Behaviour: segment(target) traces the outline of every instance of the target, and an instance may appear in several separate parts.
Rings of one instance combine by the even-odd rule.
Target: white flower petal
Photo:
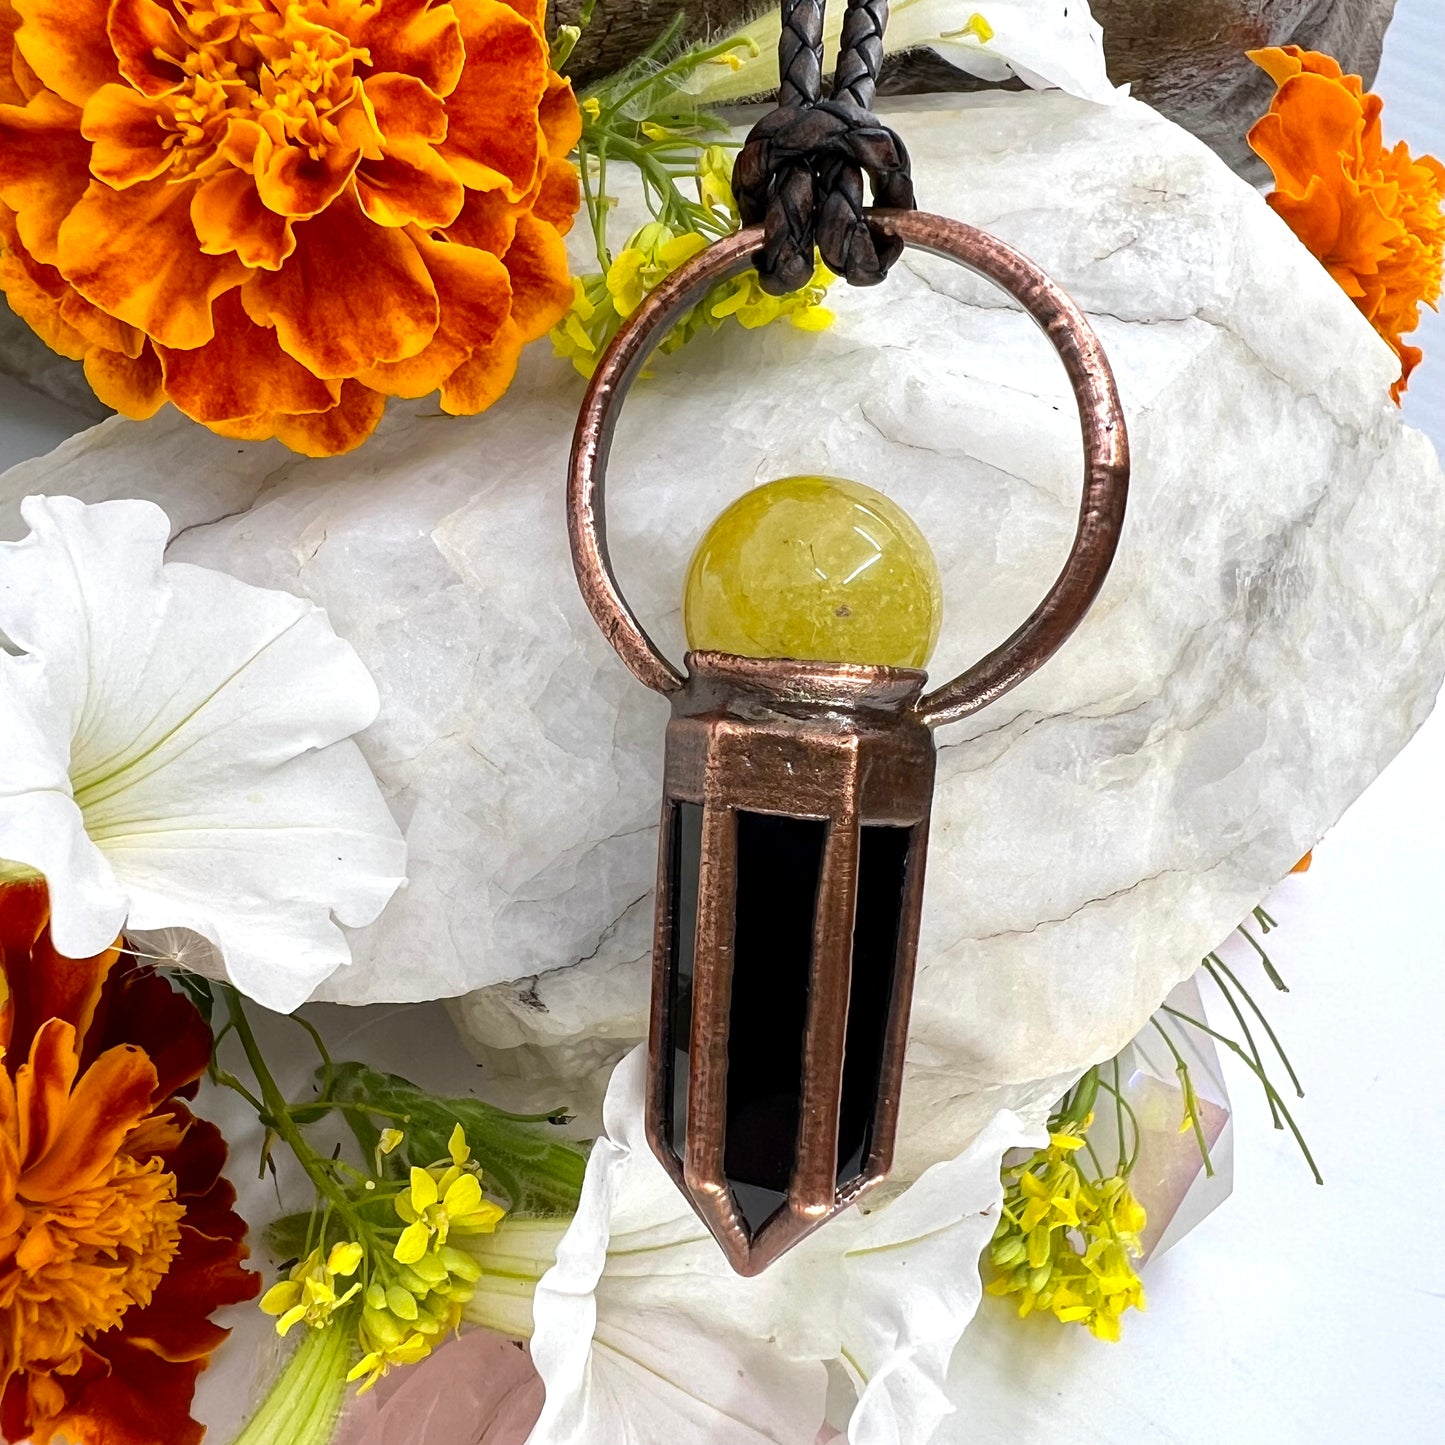
[[[532,1356],[547,1388],[547,1403],[528,1445],[674,1445],[681,1439],[736,1445],[813,1445],[824,1416],[827,1360],[844,1360],[861,1393],[847,1436],[854,1445],[919,1445],[950,1408],[942,1389],[952,1352],[982,1297],[978,1261],[996,1226],[1002,1154],[1016,1145],[1041,1143],[1043,1135],[1002,1112],[961,1157],[931,1169],[891,1203],[867,1215],[850,1213],[824,1227],[754,1280],[737,1276],[653,1156],[643,1134],[646,1051],[638,1048],[615,1070],[604,1106],[605,1136],[593,1147],[579,1211],[535,1293]]]
[[[1057,88],[1097,103],[1114,104],[1128,95],[1127,87],[1115,87],[1107,76],[1102,31],[1084,0],[941,0],[894,0],[884,44],[889,53],[914,48],[929,47],[951,64],[992,83],[1014,74],[1034,88]],[[991,32],[986,41],[970,25],[977,15]]]
[[[272,1007],[291,1009],[350,955],[337,921],[358,926],[374,919],[401,880],[405,854],[401,837],[351,736],[370,722],[379,707],[375,685],[350,646],[336,636],[322,611],[290,594],[255,588],[213,570],[162,561],[169,528],[163,512],[146,502],[113,502],[87,507],[71,498],[29,498],[21,505],[31,536],[0,548],[0,631],[28,655],[0,658],[11,708],[26,718],[25,742],[0,769],[0,849],[44,871],[50,883],[55,941],[65,953],[94,953],[114,936],[116,894],[123,895],[136,929],[190,927],[218,946],[237,985]],[[42,794],[59,802],[37,812]]]
[[[953,1349],[977,1310],[983,1292],[978,1261],[995,1230],[1002,1193],[1000,1162],[1004,1152],[1019,1146],[1038,1147],[1047,1141],[1044,1131],[1028,1128],[1012,1112],[1000,1111],[960,1157],[933,1166],[888,1206],[861,1218],[843,1264],[847,1280],[840,1323],[844,1358],[862,1375],[860,1399],[848,1427],[849,1445],[911,1445],[930,1438],[939,1421],[952,1411],[943,1389]]]
[[[825,1409],[826,1375],[820,1362],[791,1360],[774,1344],[771,1323],[783,1314],[786,1282],[774,1270],[753,1281],[737,1277],[649,1150],[642,1131],[645,1050],[635,1050],[615,1070],[603,1111],[607,1134],[594,1145],[577,1215],[558,1249],[557,1262],[539,1283],[534,1302],[533,1360],[546,1385],[546,1404],[527,1445],[672,1445],[695,1441],[716,1445],[813,1445]]]
[[[40,659],[0,652],[0,808],[0,859],[22,863],[52,879],[66,879],[67,887],[52,890],[52,935],[60,951],[73,957],[90,957],[106,949],[117,936],[126,917],[126,898],[107,859],[86,835],[82,814],[72,799],[68,772],[69,740],[55,724],[65,711],[64,705],[52,701]]]

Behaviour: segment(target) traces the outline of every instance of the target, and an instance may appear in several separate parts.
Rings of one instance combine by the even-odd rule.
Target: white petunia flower
[[[998,82],[1015,76],[1034,89],[1056,88],[1082,98],[1107,105],[1127,97],[1127,87],[1115,87],[1107,75],[1102,28],[1094,19],[1086,0],[990,0],[976,4],[967,0],[893,0],[884,45],[889,53],[926,47],[957,68],[988,82]]]
[[[1010,1113],[1000,1113],[963,1155],[929,1170],[893,1202],[867,1215],[854,1211],[832,1221],[755,1279],[737,1277],[650,1151],[642,1129],[646,1052],[637,1049],[617,1067],[604,1104],[605,1134],[593,1147],[577,1215],[565,1229],[549,1222],[507,1221],[494,1235],[466,1241],[488,1270],[467,1313],[478,1323],[530,1337],[531,1356],[546,1388],[545,1404],[527,1445],[666,1445],[705,1440],[710,1445],[814,1445],[824,1421],[829,1361],[844,1368],[860,1394],[846,1437],[855,1445],[919,1445],[952,1408],[942,1391],[950,1355],[981,1299],[978,1258],[994,1232],[1001,1195],[999,1164],[1004,1150],[1043,1139]],[[524,1299],[505,1292],[528,1275],[539,1278],[529,1317]]]
[[[1086,0],[893,0],[883,42],[886,54],[929,48],[954,66],[984,81],[999,82],[1015,76],[1034,89],[1056,88],[1088,100],[1110,105],[1127,97],[1128,87],[1115,87],[1107,75],[1102,27],[1095,21]],[[780,25],[778,7],[773,5],[732,34],[739,47],[728,62],[703,66],[682,88],[702,105],[720,105],[760,95],[778,86],[777,49]],[[846,7],[835,2],[824,14],[824,64],[831,67],[838,48]]]
[[[404,876],[405,844],[351,735],[370,724],[380,706],[374,683],[351,647],[336,636],[321,609],[289,594],[260,589],[208,568],[162,562],[170,527],[163,511],[146,501],[117,501],[88,506],[70,498],[28,497],[21,508],[31,534],[0,551],[0,694],[0,857],[40,871],[49,883],[54,943],[61,953],[82,958],[104,950],[121,930],[190,929],[214,944],[235,984],[266,1005],[289,1011],[351,955],[338,922],[358,927],[375,919]]]

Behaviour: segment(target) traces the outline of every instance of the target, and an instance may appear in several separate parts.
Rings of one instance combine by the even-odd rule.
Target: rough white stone
[[[4,296],[0,292],[0,376],[12,378],[48,399],[61,404],[77,414],[74,424],[81,426],[103,420],[112,413],[95,396],[86,381],[81,364],[50,351],[24,321],[9,308]]]
[[[1348,300],[1258,198],[1202,145],[1137,103],[1100,109],[1055,93],[893,103],[926,205],[991,229],[1036,257],[1090,312],[1116,369],[1134,443],[1134,490],[1122,548],[1105,593],[1080,632],[1047,668],[987,712],[944,732],[906,1100],[907,1164],[956,1147],[984,1108],[1045,1100],[1061,1078],[1114,1051],[1363,789],[1429,712],[1441,677],[1445,483],[1427,440],[1405,427],[1387,394],[1395,362]],[[110,422],[0,482],[5,508],[26,490],[154,497],[175,519],[172,554],[313,597],[374,670],[383,693],[382,717],[362,741],[409,836],[412,883],[373,928],[354,934],[355,964],[331,989],[350,1002],[470,994],[457,1011],[488,1058],[522,1071],[599,1065],[642,1031],[665,703],[635,684],[589,622],[569,573],[562,508],[564,462],[579,385],[539,347],[506,401],[476,421],[439,420],[428,403],[394,407],[379,437],[354,456],[319,463],[219,439],[168,414],[144,424]],[[685,558],[705,525],[740,490],[773,476],[818,469],[882,485],[934,539],[950,608],[934,675],[954,672],[1009,632],[1040,596],[1067,550],[1077,499],[1080,444],[1065,378],[1039,333],[981,281],[948,264],[911,256],[884,288],[836,295],[839,323],[827,334],[724,332],[662,362],[626,409],[614,463],[610,530],[619,571],[643,618],[674,655],[680,652],[678,599]]]

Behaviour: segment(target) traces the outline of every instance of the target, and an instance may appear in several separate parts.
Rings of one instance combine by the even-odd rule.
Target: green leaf
[[[208,1028],[213,1027],[214,993],[209,979],[184,969],[168,969],[163,971],[170,983],[188,997],[202,1017]]]
[[[448,1159],[448,1142],[454,1128],[460,1123],[489,1192],[501,1197],[510,1213],[523,1217],[547,1217],[576,1212],[586,1165],[586,1150],[556,1136],[554,1120],[563,1117],[560,1110],[550,1115],[527,1116],[508,1113],[472,1097],[438,1098],[399,1076],[378,1071],[356,1062],[337,1064],[331,1097],[338,1103],[357,1106],[346,1110],[351,1126],[368,1157],[373,1154],[381,1129],[364,1111],[375,1110],[384,1123],[403,1129],[404,1141],[391,1157],[408,1166],[425,1167]]]

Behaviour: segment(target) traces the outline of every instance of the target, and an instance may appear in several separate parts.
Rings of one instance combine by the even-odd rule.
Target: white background
[[[1317,1188],[1288,1135],[1273,1132],[1262,1097],[1243,1067],[1227,1066],[1236,1114],[1235,1197],[1145,1274],[1150,1309],[1127,1319],[1123,1343],[1111,1346],[1047,1321],[1017,1322],[1003,1303],[988,1300],[953,1364],[952,1392],[960,1411],[938,1434],[939,1445],[1381,1445],[1398,1441],[1445,1442],[1445,829],[1445,714],[1437,713],[1318,849],[1312,872],[1284,883],[1268,903],[1281,925],[1270,950],[1293,992],[1258,991],[1309,1092],[1296,1112],[1327,1181]],[[1379,80],[1388,137],[1445,158],[1445,0],[1400,0]],[[46,450],[80,424],[72,413],[0,378],[0,467]],[[1427,355],[1406,397],[1404,413],[1445,451],[1445,318],[1429,316],[1416,337]],[[251,1373],[239,1340],[211,1375],[203,1402],[218,1425]],[[385,1035],[385,1010],[368,1010],[363,1028],[370,1046]],[[265,1212],[265,1193],[251,1187],[248,1200]],[[238,1163],[255,1155],[239,1140]]]

